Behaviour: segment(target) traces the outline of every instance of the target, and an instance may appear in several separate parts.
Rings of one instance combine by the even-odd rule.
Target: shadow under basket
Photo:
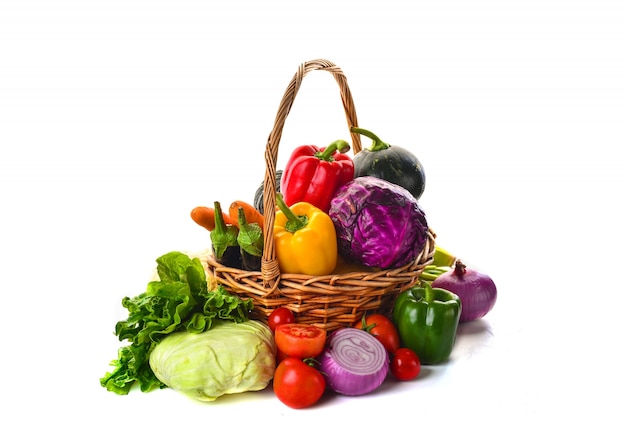
[[[265,153],[266,170],[264,180],[264,247],[260,272],[253,272],[221,265],[211,255],[207,259],[207,264],[216,282],[224,286],[229,292],[252,300],[254,306],[252,318],[264,320],[278,307],[286,307],[294,313],[298,323],[313,324],[328,331],[357,324],[364,314],[380,313],[390,315],[395,299],[400,292],[415,285],[427,265],[432,264],[435,247],[435,234],[429,229],[425,245],[414,261],[401,267],[384,270],[360,271],[317,276],[300,274],[280,273],[276,256],[273,231],[275,217],[276,167],[278,147],[285,121],[304,76],[314,70],[326,71],[332,74],[338,84],[349,128],[358,125],[352,97],[344,75],[340,68],[328,60],[318,59],[301,64],[286,90],[279,107],[274,127],[267,141]],[[360,135],[351,132],[353,155],[361,151]]]

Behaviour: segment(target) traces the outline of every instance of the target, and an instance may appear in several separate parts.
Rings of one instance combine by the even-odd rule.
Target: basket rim
[[[432,263],[435,250],[435,244],[436,234],[429,228],[424,247],[413,261],[397,268],[383,269],[372,271],[356,271],[313,276],[304,274],[292,273],[282,273],[269,284],[263,276],[262,271],[252,271],[226,266],[217,262],[212,254],[206,255],[205,260],[206,264],[210,267],[215,277],[221,279],[222,283],[233,289],[260,297],[268,297],[279,294],[282,289],[289,288],[304,292],[314,292],[321,295],[332,295],[353,292],[359,289],[374,289],[385,290],[399,285],[410,284],[421,275],[426,266]]]

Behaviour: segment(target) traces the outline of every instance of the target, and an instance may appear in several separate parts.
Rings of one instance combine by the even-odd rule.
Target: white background
[[[624,310],[623,249],[624,149],[626,138],[626,8],[621,0],[461,1],[310,2],[104,1],[4,1],[0,3],[0,254],[3,333],[0,398],[3,406],[2,438],[64,437],[155,438],[243,438],[398,437],[544,438],[574,434],[605,439],[623,437],[623,328]],[[427,171],[427,188],[421,202],[440,244],[490,274],[500,289],[496,307],[480,322],[462,328],[449,364],[425,370],[415,383],[387,383],[377,393],[359,398],[331,397],[310,410],[290,410],[268,391],[224,398],[212,404],[199,404],[168,390],[117,396],[98,384],[120,344],[113,334],[115,322],[125,317],[120,298],[143,292],[157,257],[171,250],[202,250],[209,245],[207,233],[189,219],[192,207],[252,197],[264,174],[263,151],[283,92],[301,62],[324,57],[342,67],[353,94],[360,125],[416,153]],[[306,143],[322,145],[348,135],[337,88],[330,74],[315,71],[306,77],[286,125],[280,150],[283,160],[292,147]]]

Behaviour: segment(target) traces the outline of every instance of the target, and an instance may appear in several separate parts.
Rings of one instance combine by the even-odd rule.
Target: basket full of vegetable
[[[328,331],[354,325],[367,313],[390,313],[395,299],[400,292],[418,283],[420,275],[433,260],[435,237],[418,202],[424,187],[424,175],[419,161],[409,151],[385,143],[372,133],[359,127],[351,93],[342,70],[329,60],[317,59],[300,64],[280,103],[273,128],[266,143],[264,181],[259,190],[258,211],[263,216],[252,220],[241,206],[235,218],[229,217],[230,225],[224,218],[228,211],[215,203],[215,231],[211,232],[213,252],[205,262],[214,279],[232,293],[253,300],[253,315],[264,320],[278,307],[286,307],[294,313],[298,322],[314,324]],[[339,139],[322,148],[306,144],[293,150],[284,170],[277,170],[278,149],[285,122],[304,77],[315,70],[330,72],[338,84],[352,143],[352,157],[347,155],[351,145]],[[374,140],[371,149],[361,149],[362,134]]]

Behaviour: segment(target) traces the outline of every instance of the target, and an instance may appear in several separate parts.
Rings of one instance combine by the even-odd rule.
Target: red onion
[[[389,358],[386,350],[380,341],[373,335],[363,330],[351,327],[336,330],[329,336],[326,346],[320,357],[320,369],[326,376],[328,387],[338,393],[351,396],[361,395],[371,392],[380,386],[386,378],[389,368]]]
[[[487,275],[477,270],[468,268],[463,264],[461,260],[456,260],[454,269],[444,273],[436,278],[432,283],[432,287],[441,288],[453,292],[461,298],[462,309],[460,317],[460,322],[464,322],[476,320],[486,315],[493,307],[497,298],[497,291],[494,281]]]

